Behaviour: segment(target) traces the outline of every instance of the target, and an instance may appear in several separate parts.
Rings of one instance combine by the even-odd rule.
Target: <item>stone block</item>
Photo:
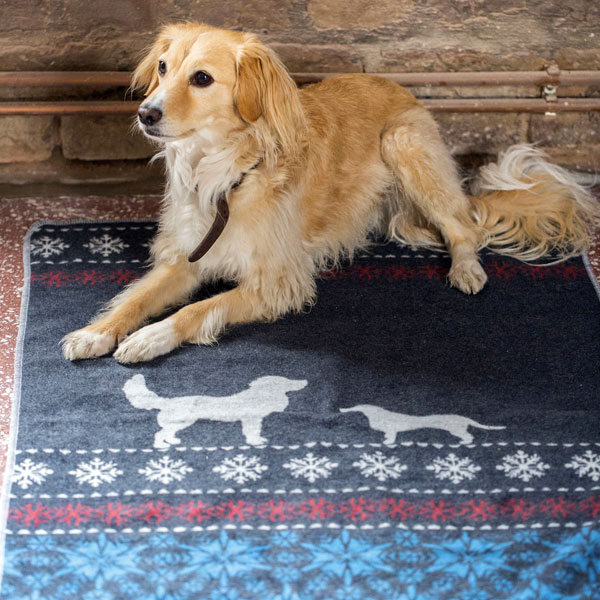
[[[61,137],[63,154],[67,159],[94,160],[140,159],[150,157],[157,152],[156,147],[139,132],[132,127],[133,118],[128,116],[65,116],[61,118]]]
[[[530,120],[529,137],[530,141],[543,146],[556,147],[560,146],[595,145],[600,145],[600,114],[596,112],[589,112],[585,113],[574,113],[538,114],[532,115]]]
[[[302,2],[278,2],[274,0],[177,0],[105,0],[89,5],[78,0],[56,0],[52,2],[35,0],[2,0],[2,9],[10,18],[0,19],[0,56],[4,70],[67,69],[127,69],[134,65],[142,48],[150,43],[160,26],[169,22],[185,20],[202,20],[212,25],[255,32],[269,43],[311,45],[351,45],[357,53],[367,52],[375,65],[377,52],[391,51],[391,56],[381,58],[381,65],[392,70],[404,60],[408,71],[427,63],[434,70],[484,68],[535,68],[555,58],[563,69],[597,68],[600,44],[597,25],[600,18],[600,3],[587,0],[573,0],[569,3],[544,0],[530,0],[517,5],[499,0],[479,0],[471,2],[392,0],[370,3],[359,0],[306,0]]]
[[[413,6],[413,0],[386,0],[372,3],[361,0],[346,0],[342,2],[335,0],[324,1],[320,0],[310,0],[307,10],[317,29],[373,29],[389,23],[409,20]]]
[[[226,2],[219,0],[204,0],[200,3],[196,0],[179,0],[175,2],[163,1],[154,2],[155,17],[163,22],[188,20],[195,21],[201,21],[213,26],[263,33],[289,31],[292,27],[292,18],[300,10],[291,3],[274,0],[230,0]]]
[[[566,47],[558,50],[554,55],[554,59],[560,66],[564,70],[598,70],[600,63],[600,47],[591,48],[573,47]],[[600,39],[600,32],[598,36]]]
[[[441,45],[439,39],[415,44],[387,44],[381,47],[379,52],[370,54],[366,70],[383,72],[456,71],[486,71],[541,70],[548,64],[548,60],[540,53],[524,49],[514,49],[501,53],[483,48],[470,48],[460,42]]]
[[[56,151],[50,159],[37,162],[25,162],[5,164],[0,163],[0,183],[20,185],[35,184],[94,184],[115,185],[136,182],[143,184],[146,188],[159,191],[164,188],[164,166],[160,160],[149,165],[147,160],[127,160],[93,161],[67,160]],[[24,187],[23,195],[26,196],[28,188]]]
[[[362,72],[362,64],[360,56],[351,47],[339,45],[319,45],[285,44],[274,43],[270,46],[275,50],[290,72]]]
[[[555,163],[575,171],[597,174],[600,172],[600,144],[581,144],[579,145],[572,144],[558,147],[543,147],[544,152],[548,155],[550,160]]]
[[[577,171],[600,173],[600,114],[593,112],[587,113],[558,113],[554,115],[532,115],[530,120],[529,135],[529,140],[537,145],[549,155],[550,159],[558,164]]]
[[[3,0],[0,13],[5,12],[6,18],[0,19],[0,57],[3,63],[3,70],[93,70],[97,69],[120,70],[136,55],[140,45],[134,43],[140,32],[153,31],[158,27],[158,22],[153,16],[152,3],[145,0],[108,0],[91,5],[74,0],[58,0],[50,2],[40,2],[36,0]]]
[[[441,135],[452,154],[456,155],[475,154],[495,154],[513,144],[525,142],[527,138],[527,130],[528,116],[522,114],[504,113],[454,113],[438,112],[433,115],[440,128]]]
[[[49,158],[58,143],[58,127],[57,120],[50,116],[1,116],[0,121],[0,128],[2,132],[0,139],[0,163],[27,162],[43,161]]]

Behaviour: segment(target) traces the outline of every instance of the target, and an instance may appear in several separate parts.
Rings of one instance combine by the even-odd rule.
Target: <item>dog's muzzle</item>
[[[163,115],[162,111],[155,107],[145,107],[141,105],[138,111],[138,118],[141,124],[147,127],[152,127],[158,123],[161,119]]]

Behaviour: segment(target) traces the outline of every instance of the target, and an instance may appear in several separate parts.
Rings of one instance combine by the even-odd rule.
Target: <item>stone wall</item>
[[[533,0],[513,2],[502,0],[383,0],[377,3],[360,0],[294,0],[287,2],[260,0],[107,0],[93,3],[71,0],[2,0],[0,7],[0,70],[131,70],[160,25],[177,20],[202,20],[217,26],[253,31],[275,48],[291,71],[411,72],[418,71],[540,70],[554,61],[562,70],[600,68],[600,3],[587,0]],[[137,134],[131,132],[129,117],[26,117],[0,116],[0,181],[25,182],[29,181],[126,180],[161,176],[158,168],[145,166],[154,149]],[[537,142],[561,163],[580,170],[600,170],[600,129],[598,112],[549,115],[437,113],[445,140],[457,156],[492,155],[510,143],[521,141]],[[61,90],[44,89],[16,90],[0,88],[0,101],[14,99],[124,99],[124,89],[70,90],[67,98]],[[541,91],[533,86],[498,90],[467,88],[414,89],[420,95],[455,97],[500,95],[538,97]],[[599,96],[599,88],[559,89],[559,95]]]

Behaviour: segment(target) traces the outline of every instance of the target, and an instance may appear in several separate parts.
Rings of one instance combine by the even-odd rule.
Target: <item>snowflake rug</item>
[[[321,275],[317,305],[308,313],[232,329],[213,347],[186,346],[153,362],[124,367],[110,357],[71,363],[62,358],[58,343],[63,334],[83,325],[117,291],[143,273],[155,224],[144,222],[42,224],[33,227],[25,243],[26,278],[17,364],[17,385],[8,476],[3,505],[2,599],[146,600],[403,600],[600,599],[600,302],[584,258],[537,269],[484,251],[482,261],[490,280],[483,292],[470,298],[446,285],[449,257],[391,244],[374,246],[352,264]]]

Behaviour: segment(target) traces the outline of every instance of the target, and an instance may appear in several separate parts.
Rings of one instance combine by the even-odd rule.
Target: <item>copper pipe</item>
[[[478,86],[507,85],[600,85],[600,71],[562,71],[554,64],[544,71],[494,72],[383,73],[381,76],[402,85],[411,86]],[[423,104],[433,111],[478,112],[534,112],[595,111],[600,110],[600,98],[562,98],[552,102],[542,99],[488,98],[482,99],[470,98],[466,99],[422,99]],[[106,86],[123,87],[129,84],[131,75],[127,72],[0,72],[0,85],[19,87],[41,86],[48,87]],[[34,115],[105,114],[133,114],[137,107],[137,102],[93,101],[49,102],[8,102],[0,103],[0,115]],[[337,73],[294,73],[293,76],[298,84],[312,83],[332,77]]]
[[[600,98],[561,98],[554,102],[550,102],[543,99],[505,99],[501,98],[483,99],[421,99],[420,102],[428,109],[435,112],[517,112],[527,113],[577,112],[600,111]]]
[[[580,98],[560,99],[555,102],[549,102],[542,99],[495,99],[422,99],[421,103],[430,110],[436,112],[517,112],[528,113],[600,111],[600,98]],[[86,114],[90,115],[117,114],[134,115],[139,105],[137,102],[93,101],[82,101],[80,102],[0,102],[0,115],[65,115]]]
[[[405,86],[512,86],[531,85],[535,86],[550,85],[600,85],[600,71],[585,70],[579,71],[563,71],[553,65],[544,71],[490,72],[433,72],[411,73],[376,73],[380,76]],[[0,72],[0,85],[31,87],[103,87],[107,86],[124,87],[129,86],[131,74],[127,72],[77,71],[54,72],[34,71]],[[341,73],[291,73],[297,84],[315,83],[334,76]]]
[[[533,86],[554,85],[600,85],[600,71],[561,71],[557,69],[549,69],[545,71],[499,72],[450,72],[396,73],[373,73],[403,86],[445,86],[449,87],[458,86],[520,86],[529,85]],[[292,73],[293,78],[299,85],[318,82],[341,73]]]
[[[93,71],[17,71],[13,72],[0,72],[0,85],[6,86],[25,87],[126,87],[130,84],[131,73],[127,72]]]
[[[108,114],[119,114],[134,115],[139,106],[139,102],[99,101],[66,101],[64,102],[0,102],[0,115],[60,115],[93,114],[97,115]]]

